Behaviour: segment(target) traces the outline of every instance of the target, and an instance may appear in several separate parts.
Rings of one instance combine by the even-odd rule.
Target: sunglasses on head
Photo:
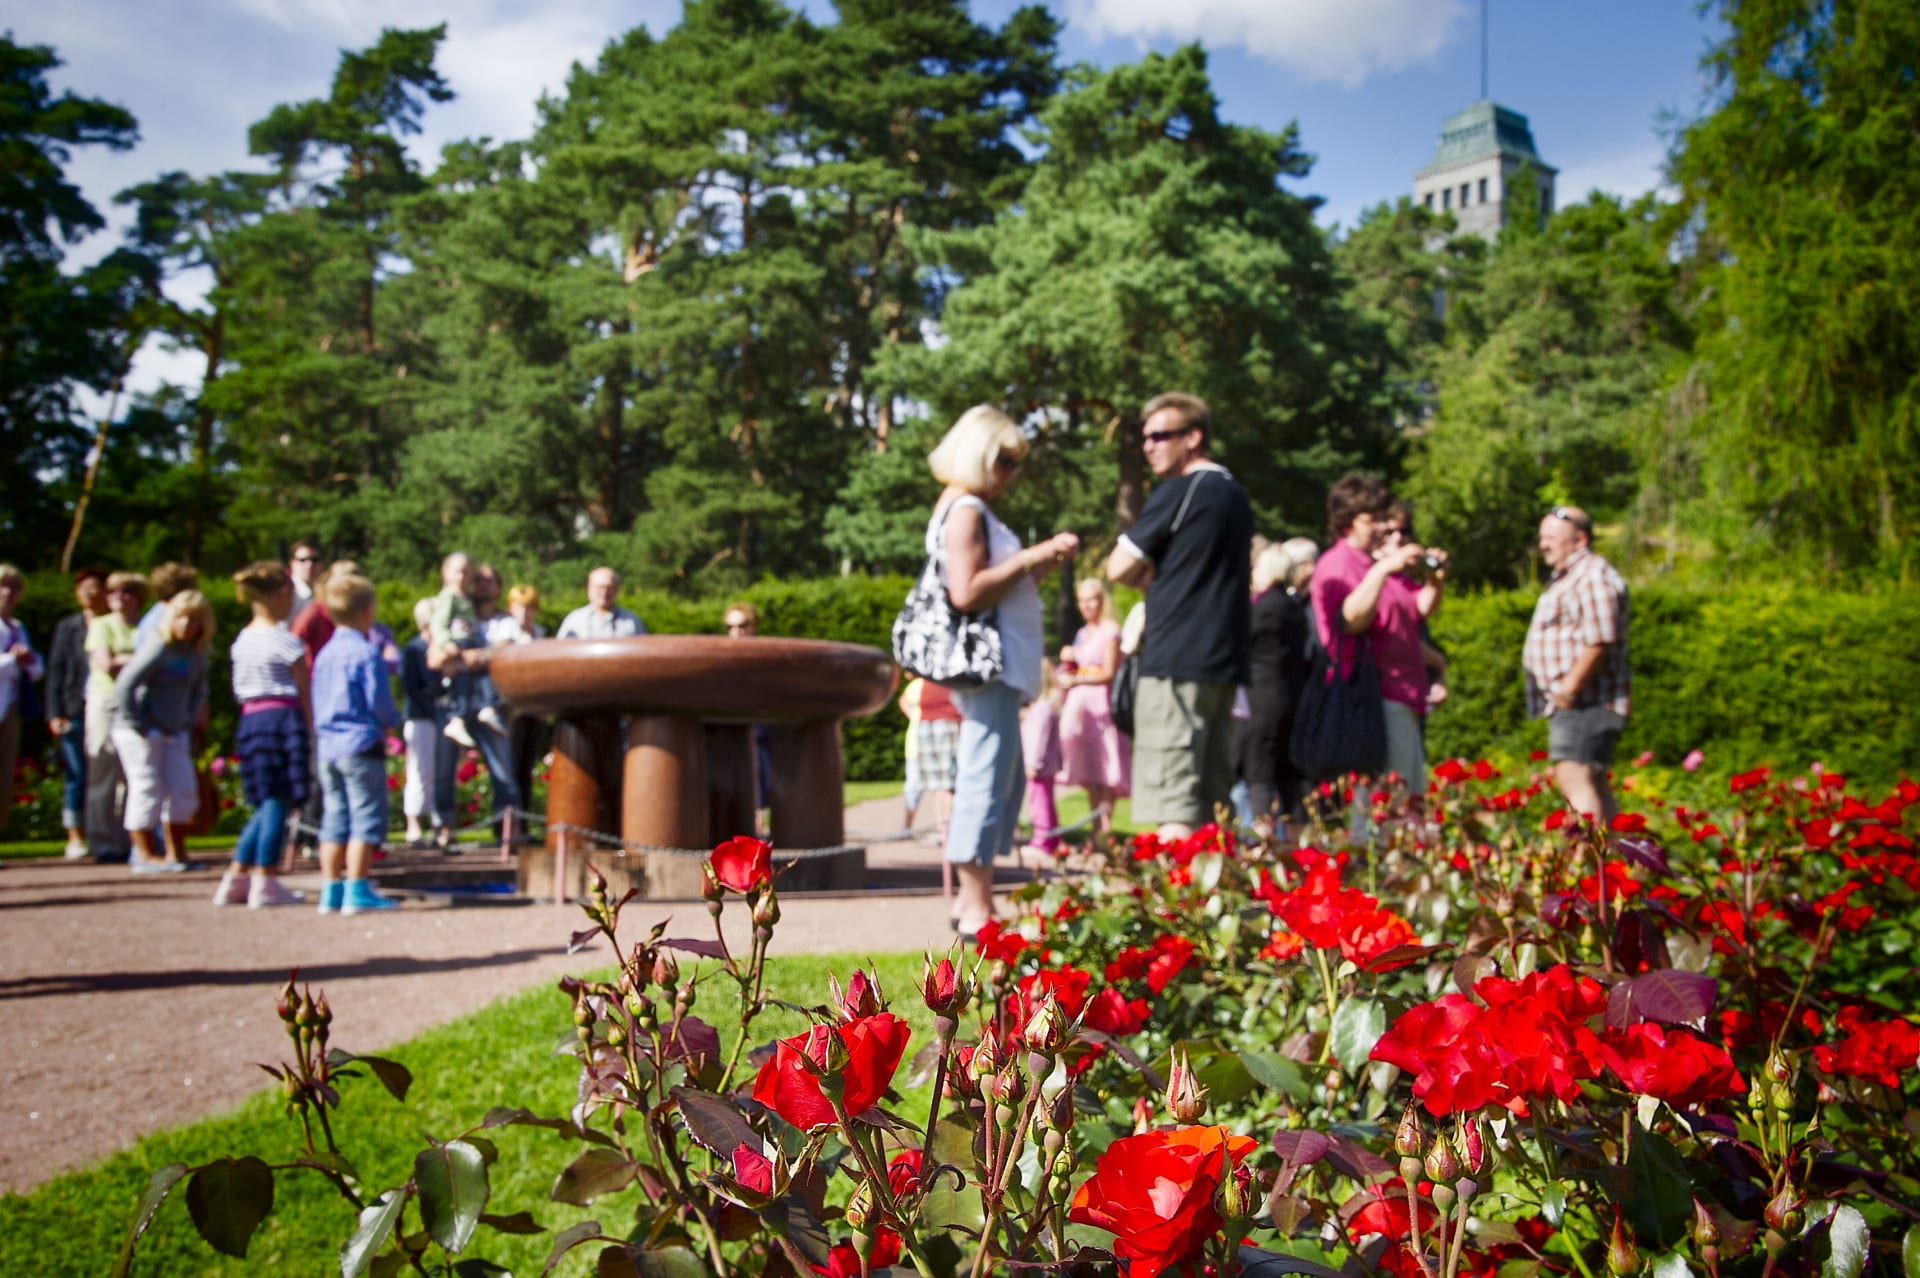
[[[1556,506],[1549,512],[1551,517],[1561,519],[1571,524],[1584,534],[1590,535],[1592,530],[1590,518],[1583,512],[1571,507],[1563,506]]]

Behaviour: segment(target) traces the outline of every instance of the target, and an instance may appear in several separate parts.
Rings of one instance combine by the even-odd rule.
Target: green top
[[[1539,159],[1526,116],[1483,99],[1447,118],[1428,169],[1437,169],[1484,156],[1498,154],[1532,162],[1536,168],[1549,172],[1554,171]]]
[[[94,619],[89,626],[84,646],[89,655],[103,651],[111,655],[132,655],[136,649],[136,631],[134,626],[111,612]],[[87,691],[89,700],[110,699],[115,695],[116,677],[91,666]]]
[[[462,647],[472,646],[472,640],[479,632],[477,613],[471,600],[457,589],[449,587],[444,589],[436,596],[430,624],[432,644],[437,647],[451,642]]]

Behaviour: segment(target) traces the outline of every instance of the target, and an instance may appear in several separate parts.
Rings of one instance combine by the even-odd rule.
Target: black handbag
[[[951,503],[930,535],[932,548],[922,574],[897,615],[892,630],[892,649],[895,662],[908,672],[950,689],[967,690],[978,688],[1000,677],[1004,663],[996,609],[965,613],[952,605],[946,586],[943,529],[955,503]]]
[[[1130,738],[1133,734],[1139,672],[1139,654],[1137,650],[1123,657],[1116,670],[1109,689],[1110,716],[1117,729]]]
[[[1308,679],[1302,689],[1289,742],[1289,759],[1304,778],[1315,782],[1331,780],[1351,773],[1376,774],[1384,769],[1387,758],[1386,728],[1378,675],[1365,635],[1345,635],[1338,638],[1354,642],[1357,652],[1346,678],[1339,677],[1337,663],[1319,639],[1316,619],[1308,618],[1312,662]]]

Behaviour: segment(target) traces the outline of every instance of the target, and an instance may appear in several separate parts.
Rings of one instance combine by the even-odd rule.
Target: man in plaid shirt
[[[1608,778],[1614,751],[1629,712],[1631,678],[1628,660],[1628,591],[1618,572],[1590,548],[1592,522],[1583,510],[1562,505],[1553,509],[1540,524],[1538,548],[1553,574],[1536,606],[1522,650],[1529,716],[1549,718],[1549,753],[1556,785],[1571,808],[1607,823],[1618,811]]]

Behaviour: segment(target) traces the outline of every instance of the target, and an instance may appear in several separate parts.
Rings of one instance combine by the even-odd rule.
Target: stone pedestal
[[[562,843],[557,825],[613,833],[633,843],[702,850],[755,828],[755,758],[752,723],[773,723],[770,808],[775,849],[835,846],[844,841],[841,718],[872,713],[889,702],[899,673],[884,653],[857,645],[781,639],[733,640],[712,636],[642,636],[624,639],[545,641],[513,646],[495,655],[494,684],[519,713],[556,716],[553,766],[549,778],[547,844],[521,854],[520,888],[529,895],[552,896],[558,876],[569,896],[583,893],[589,858],[617,894],[634,885],[653,898],[696,898],[702,885],[702,858],[662,853],[617,855],[614,849],[575,834]],[[786,890],[856,890],[865,884],[863,851],[795,862],[780,880]]]

